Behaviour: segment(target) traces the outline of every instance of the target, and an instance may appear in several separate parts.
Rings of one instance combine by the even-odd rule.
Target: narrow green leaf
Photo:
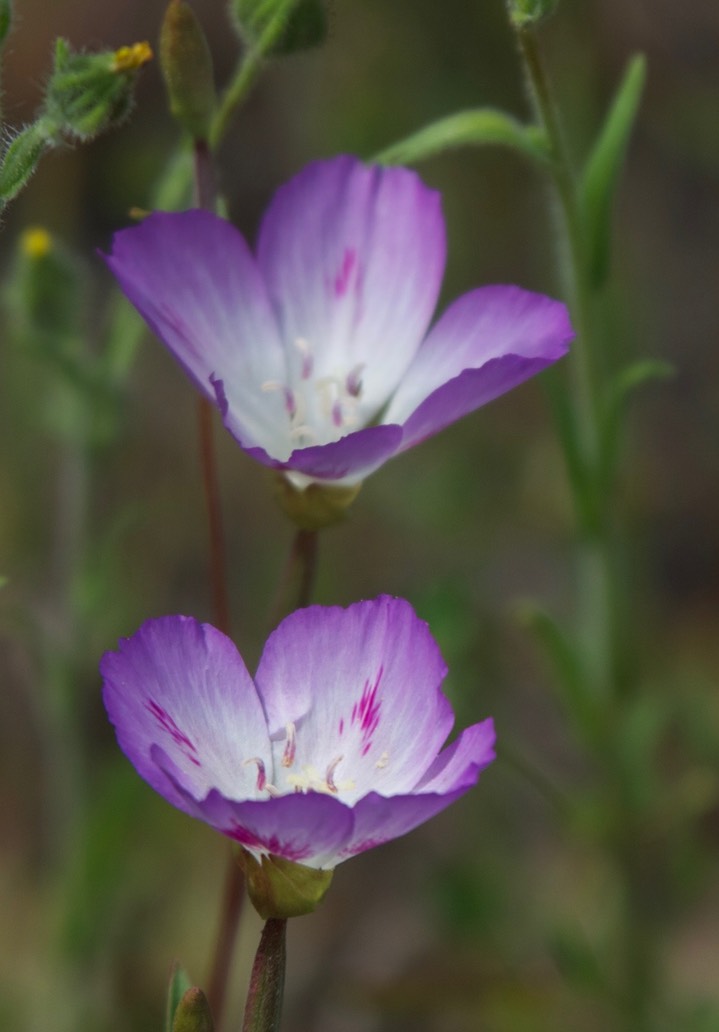
[[[549,149],[543,131],[537,127],[524,125],[501,111],[489,108],[484,108],[455,113],[425,127],[414,134],[380,152],[374,160],[382,164],[412,164],[458,147],[495,145],[511,148],[543,164],[549,162]]]
[[[5,151],[0,166],[0,208],[9,202],[23,189],[35,170],[44,151],[49,144],[46,123],[41,119],[22,130],[11,142]]]
[[[610,262],[611,214],[613,198],[629,140],[638,110],[646,75],[646,61],[643,55],[636,55],[629,63],[600,134],[586,162],[580,185],[580,207],[583,216],[590,276],[595,285],[600,285],[607,276]]]
[[[639,387],[651,381],[671,379],[675,371],[671,364],[660,360],[646,359],[633,362],[618,373],[611,384],[606,403],[603,422],[600,462],[600,471],[603,484],[608,487],[617,465],[622,434],[623,419],[633,392]]]
[[[524,601],[517,608],[517,619],[532,631],[549,659],[555,675],[554,683],[560,700],[568,715],[572,717],[585,740],[593,741],[598,728],[598,715],[590,680],[579,652],[553,617],[534,602]]]
[[[184,995],[192,986],[192,982],[186,971],[179,963],[175,962],[171,971],[168,988],[165,1019],[165,1032],[173,1032],[174,1019],[178,1006]]]

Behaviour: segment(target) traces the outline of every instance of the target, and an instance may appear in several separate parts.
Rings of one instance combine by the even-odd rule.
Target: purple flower
[[[445,265],[445,230],[439,197],[410,170],[365,165],[350,156],[310,164],[277,192],[262,222],[255,258],[240,233],[228,223],[204,211],[153,214],[140,225],[116,234],[107,262],[127,296],[203,393],[219,406],[226,426],[245,451],[263,464],[285,472],[297,488],[315,482],[354,485],[386,461],[530,377],[564,355],[573,334],[565,305],[514,286],[489,286],[474,290],[454,301],[429,331]]]
[[[234,839],[257,858],[270,854],[314,868],[330,869],[351,856],[404,834],[439,812],[476,783],[481,770],[494,759],[494,729],[490,718],[467,729],[449,747],[441,749],[453,725],[452,708],[439,687],[447,670],[434,639],[406,601],[385,596],[343,608],[314,606],[291,614],[269,637],[253,681],[232,641],[211,626],[180,616],[150,620],[103,658],[104,701],[120,745],[143,778],[170,803]]]

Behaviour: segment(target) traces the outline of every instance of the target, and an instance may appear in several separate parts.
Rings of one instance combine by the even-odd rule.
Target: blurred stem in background
[[[519,1],[509,5],[536,115],[550,145],[550,173],[556,191],[557,235],[564,287],[578,334],[569,357],[571,386],[553,382],[551,392],[575,503],[581,550],[579,560],[580,625],[577,646],[579,676],[574,683],[584,717],[579,720],[588,747],[597,758],[609,821],[603,844],[614,863],[621,884],[617,936],[613,950],[616,983],[612,991],[621,1026],[627,1032],[650,1032],[659,989],[654,922],[641,881],[648,875],[642,853],[642,816],[633,804],[636,793],[617,749],[623,721],[629,718],[638,688],[632,653],[633,636],[626,618],[628,582],[618,562],[611,461],[606,455],[608,399],[614,375],[603,362],[600,293],[607,277],[612,195],[640,97],[644,76],[644,60],[634,59],[581,177],[576,176],[568,155],[560,119],[537,40],[535,17],[516,9],[528,5]]]

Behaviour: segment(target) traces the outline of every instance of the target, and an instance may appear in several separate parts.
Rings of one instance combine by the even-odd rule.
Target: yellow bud
[[[23,232],[20,238],[20,249],[23,254],[30,259],[35,260],[44,258],[52,250],[52,239],[49,233],[43,227],[30,227]]]
[[[112,70],[117,73],[136,71],[151,60],[153,57],[153,53],[149,43],[145,41],[134,44],[130,46],[124,46],[118,49],[113,55]]]

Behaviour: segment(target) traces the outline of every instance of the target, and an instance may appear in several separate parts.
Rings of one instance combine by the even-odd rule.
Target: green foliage
[[[230,9],[241,35],[249,46],[260,46],[266,32],[276,26],[279,30],[272,45],[266,52],[277,54],[285,54],[322,44],[327,32],[327,14],[322,0],[231,0]]]
[[[630,61],[601,132],[586,162],[580,185],[580,208],[582,216],[589,276],[594,285],[601,285],[607,277],[610,261],[611,221],[611,209],[617,182],[638,110],[646,75],[646,62],[643,55],[637,55]]]
[[[456,113],[429,125],[412,135],[382,151],[374,160],[384,164],[413,164],[458,147],[496,145],[508,147],[541,163],[549,162],[549,153],[544,132],[539,128],[523,125],[506,113],[490,108],[484,108]]]
[[[11,0],[0,0],[0,50],[2,49],[12,26],[12,5]]]
[[[558,4],[558,0],[508,0],[509,17],[512,23],[518,30],[537,24],[553,14]]]
[[[643,359],[632,363],[616,374],[610,386],[604,408],[600,461],[600,479],[605,488],[609,488],[618,463],[622,434],[627,408],[635,390],[648,382],[668,379],[674,375],[674,367],[670,364],[659,360]]]
[[[44,151],[49,145],[48,127],[44,120],[40,119],[24,129],[13,138],[3,155],[0,167],[0,209],[17,196],[27,183],[34,172]]]
[[[173,1032],[174,1019],[179,1005],[184,995],[192,986],[192,982],[186,970],[176,961],[171,971],[167,994],[164,1032]]]
[[[160,37],[160,63],[169,98],[172,115],[194,139],[205,139],[208,134],[216,100],[215,95],[212,60],[208,44],[200,24],[191,7],[182,0],[170,0],[163,21]]]

